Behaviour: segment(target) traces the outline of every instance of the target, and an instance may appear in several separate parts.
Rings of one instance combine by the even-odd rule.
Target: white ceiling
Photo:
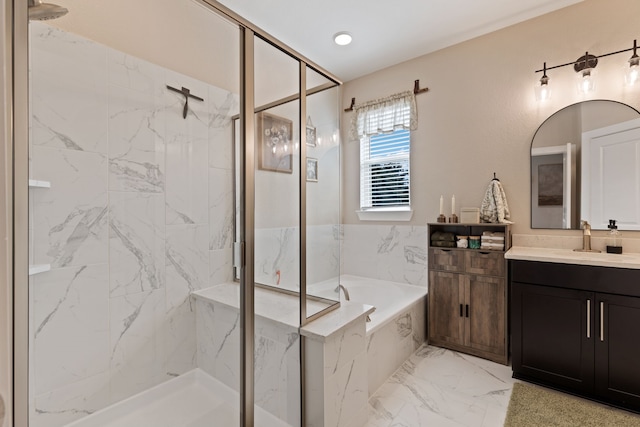
[[[367,0],[217,0],[222,4],[335,75],[344,82],[428,53],[582,1],[578,0],[397,0],[393,1]],[[338,46],[333,43],[333,35],[340,31],[349,31],[354,37],[350,46]]]

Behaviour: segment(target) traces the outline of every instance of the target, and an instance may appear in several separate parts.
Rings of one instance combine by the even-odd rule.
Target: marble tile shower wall
[[[347,274],[426,287],[427,283],[427,226],[369,225],[358,225],[344,224],[343,229],[344,236],[342,246],[341,269],[343,274]]]
[[[299,290],[299,241],[299,227],[288,227],[286,228],[264,228],[255,230],[255,276],[256,282],[295,291]],[[331,224],[327,225],[312,225],[307,227],[307,283],[312,284],[338,277],[340,273],[340,225]]]
[[[30,93],[31,123],[30,178],[51,181],[51,189],[33,189],[30,195],[31,263],[52,265],[51,271],[30,277],[31,396],[32,426],[57,427],[196,367],[195,308],[189,292],[232,279],[232,157],[230,117],[239,109],[237,95],[40,23],[31,23]],[[190,100],[187,119],[182,118],[183,96],[167,90],[165,86],[186,87],[206,101]]]

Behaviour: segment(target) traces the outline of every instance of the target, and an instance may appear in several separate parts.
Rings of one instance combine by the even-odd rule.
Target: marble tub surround
[[[510,367],[450,350],[424,345],[417,350],[378,390],[369,400],[369,417],[364,427],[419,426],[457,427],[494,427],[503,425],[513,385],[517,381],[511,378],[512,373]]]
[[[427,281],[427,226],[370,225],[346,224],[343,227],[342,258],[341,274],[347,274],[426,287]]]
[[[427,302],[425,294],[422,298],[399,312],[378,327],[367,331],[366,340],[366,349],[368,362],[368,395],[371,396],[425,341],[427,337],[426,324]]]
[[[640,253],[611,254],[604,252],[597,253],[593,252],[580,252],[569,249],[536,248],[534,247],[519,247],[513,246],[505,255],[505,259],[571,264],[586,265],[633,269],[640,269]]]
[[[231,280],[232,201],[231,118],[238,110],[238,95],[41,23],[31,21],[30,102],[30,178],[51,181],[51,187],[34,190],[30,195],[30,264],[51,264],[52,270],[30,277],[30,395],[31,423],[35,426],[58,427],[196,367],[196,308],[189,295],[194,291]],[[206,100],[191,104],[186,120],[182,118],[183,97],[166,89],[166,84],[188,87]]]
[[[306,427],[361,427],[367,418],[368,383],[367,372],[368,359],[366,349],[365,316],[373,311],[373,307],[354,303],[348,303],[340,308],[312,322],[301,329],[301,333],[309,338],[305,343],[306,399]],[[349,322],[341,325],[342,320]]]
[[[571,235],[546,235],[512,234],[512,246],[558,249],[570,249],[570,250],[582,248],[583,244],[583,240],[582,231],[574,230]],[[632,253],[640,253],[640,233],[621,230],[622,240],[623,254]],[[592,231],[591,240],[591,245],[592,249],[606,252],[607,231]]]
[[[300,323],[299,318],[299,296],[284,293],[261,287],[256,287],[254,296],[255,302],[255,317],[274,321],[293,328],[297,329]],[[192,293],[192,297],[197,300],[219,304],[229,309],[235,310],[239,310],[240,294],[240,284],[237,282],[229,282],[200,290]],[[313,311],[320,311],[330,306],[331,302],[316,301],[309,299],[307,302],[308,310]]]

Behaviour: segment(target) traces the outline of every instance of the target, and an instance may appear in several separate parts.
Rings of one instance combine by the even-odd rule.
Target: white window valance
[[[411,90],[406,92],[395,94],[388,97],[368,102],[354,106],[355,113],[352,119],[350,134],[350,140],[358,140],[363,137],[384,133],[389,133],[399,129],[410,130],[417,130],[417,110],[415,100],[415,95]]]

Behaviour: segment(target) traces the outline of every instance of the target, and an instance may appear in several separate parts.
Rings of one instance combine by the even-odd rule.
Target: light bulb
[[[635,58],[635,61],[633,58],[629,61],[630,65],[627,70],[625,74],[625,83],[628,85],[634,85],[640,78],[640,71],[639,58]]]
[[[579,92],[583,94],[587,94],[595,90],[595,83],[593,73],[594,73],[593,69],[587,69],[582,71],[581,75],[579,79],[578,86]]]
[[[535,88],[534,86],[536,98],[539,101],[544,101],[549,99],[551,95],[551,89],[549,83],[549,78],[544,74],[540,81],[536,83]]]

